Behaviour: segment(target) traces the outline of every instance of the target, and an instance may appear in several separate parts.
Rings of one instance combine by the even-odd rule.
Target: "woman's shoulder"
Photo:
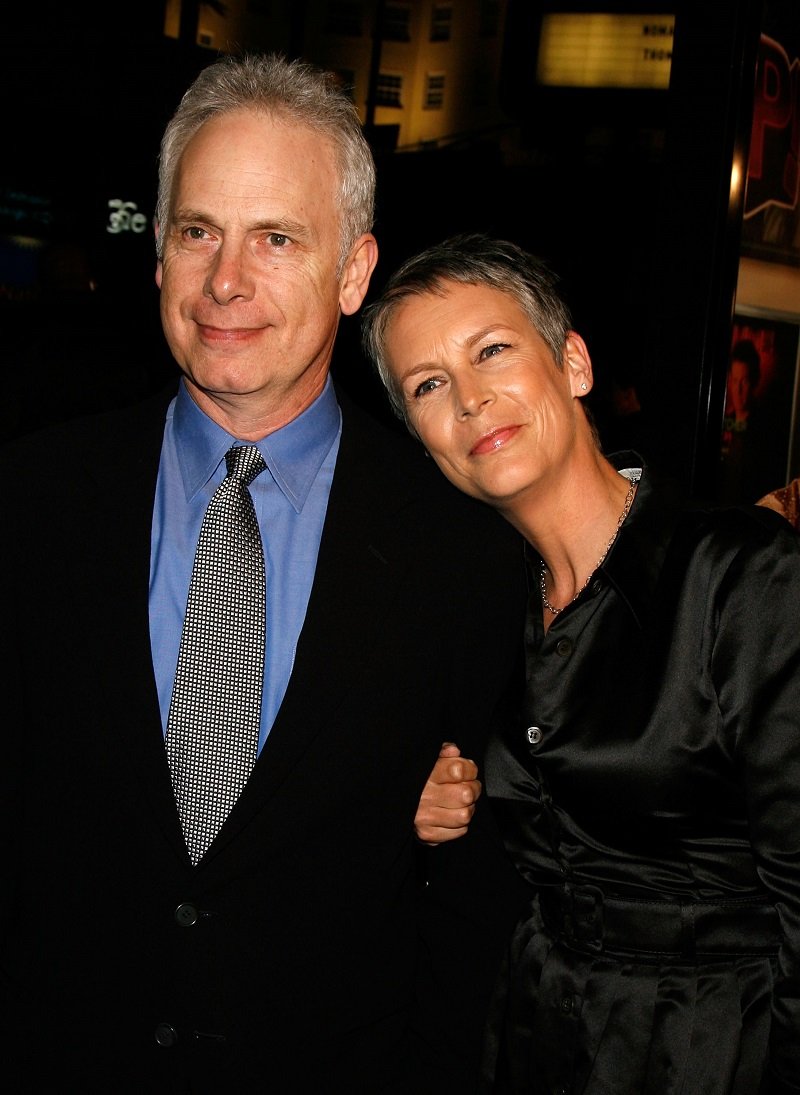
[[[750,504],[726,505],[690,504],[685,510],[684,521],[705,533],[734,541],[762,543],[775,542],[796,551],[800,545],[800,540],[784,516],[773,508],[754,503]]]
[[[794,589],[800,588],[800,537],[784,518],[775,511],[756,504],[744,504],[733,506],[688,506],[677,527],[671,557],[682,565],[701,568],[707,575],[709,589],[718,583],[739,582],[746,575],[761,575],[764,581],[782,576],[779,580],[789,582]]]

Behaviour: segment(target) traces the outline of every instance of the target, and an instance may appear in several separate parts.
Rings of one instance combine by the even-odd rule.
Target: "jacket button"
[[[571,640],[567,638],[563,638],[558,641],[555,649],[557,654],[562,657],[568,657],[572,652],[573,648],[573,644]]]
[[[572,1011],[573,1005],[573,1001],[571,996],[566,996],[561,999],[560,1008],[563,1014],[568,1014]]]
[[[182,903],[176,909],[174,913],[174,917],[178,925],[182,927],[191,927],[199,920],[199,913],[196,907],[190,903]]]
[[[537,726],[532,726],[527,729],[526,734],[529,744],[534,745],[538,744],[541,740],[542,736],[542,730]]]
[[[173,1027],[166,1023],[159,1023],[155,1029],[155,1039],[157,1044],[164,1048],[172,1048],[176,1043],[178,1038],[177,1033]]]

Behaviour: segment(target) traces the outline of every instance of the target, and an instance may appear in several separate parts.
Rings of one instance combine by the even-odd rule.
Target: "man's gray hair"
[[[174,181],[179,162],[188,143],[204,123],[213,117],[244,109],[308,127],[330,142],[333,148],[338,171],[337,205],[340,215],[339,273],[355,240],[373,226],[376,181],[373,157],[364,135],[357,109],[335,75],[300,60],[288,60],[280,54],[248,54],[240,58],[226,57],[203,69],[185,93],[165,130],[160,147],[158,192],[156,218],[159,228],[157,251],[160,260],[163,256],[164,235],[171,218]]]

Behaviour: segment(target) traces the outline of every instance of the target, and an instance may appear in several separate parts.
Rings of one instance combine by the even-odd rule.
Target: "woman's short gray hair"
[[[392,408],[399,418],[407,423],[403,397],[387,365],[385,343],[387,329],[397,306],[408,296],[443,292],[449,282],[488,286],[508,294],[515,300],[549,348],[559,369],[563,368],[563,350],[572,325],[571,313],[558,288],[558,278],[543,260],[525,251],[516,244],[477,233],[457,235],[410,258],[389,278],[381,295],[365,309],[362,322],[362,343],[364,351],[373,364],[387,392]]]
[[[225,57],[202,70],[183,96],[177,109],[167,125],[161,142],[156,219],[160,227],[157,245],[158,257],[163,258],[163,236],[170,219],[174,180],[180,159],[188,143],[204,123],[213,117],[244,109],[307,126],[332,143],[338,169],[337,206],[340,212],[340,272],[354,241],[373,226],[376,181],[373,157],[364,135],[356,106],[333,74],[299,60],[290,61],[278,54],[249,54],[239,58]]]

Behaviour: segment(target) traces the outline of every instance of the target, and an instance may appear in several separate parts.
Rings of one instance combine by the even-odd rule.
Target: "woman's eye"
[[[499,343],[495,343],[482,348],[479,355],[481,360],[498,355],[500,353],[506,348],[508,344]]]
[[[429,378],[417,386],[414,390],[415,399],[432,391],[438,387],[438,381],[432,378]]]

